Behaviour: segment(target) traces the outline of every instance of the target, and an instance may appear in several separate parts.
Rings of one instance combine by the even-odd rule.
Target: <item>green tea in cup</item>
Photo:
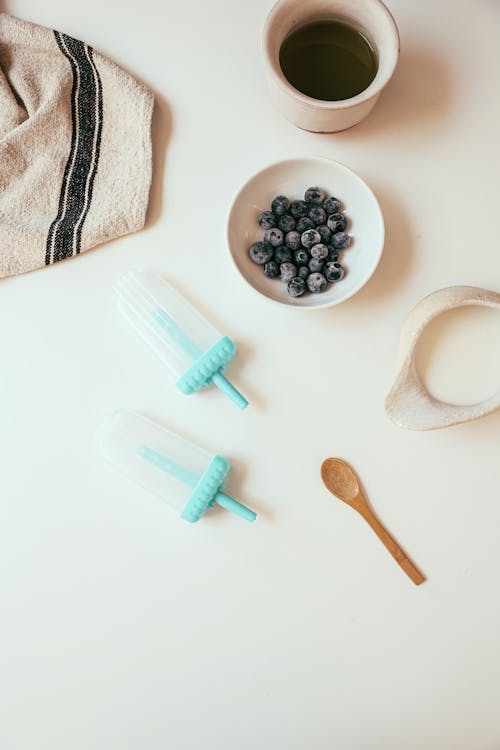
[[[300,92],[312,98],[327,101],[340,101],[354,97],[366,89],[374,79],[378,70],[378,58],[375,48],[366,36],[351,25],[335,19],[313,21],[300,26],[292,31],[284,40],[279,50],[279,60],[282,71],[289,83]]]

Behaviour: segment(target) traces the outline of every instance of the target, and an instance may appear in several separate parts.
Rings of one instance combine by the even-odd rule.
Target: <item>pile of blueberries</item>
[[[345,274],[344,268],[338,261],[340,252],[349,246],[351,238],[345,231],[347,224],[346,215],[342,213],[340,201],[334,197],[328,197],[321,187],[310,187],[305,191],[304,200],[289,200],[286,196],[280,195],[273,199],[270,210],[262,212],[258,218],[259,225],[264,231],[263,240],[253,244],[248,251],[252,261],[261,266],[266,277],[277,278],[286,283],[289,296],[298,297],[307,292],[320,293],[326,290],[329,282],[338,282]]]

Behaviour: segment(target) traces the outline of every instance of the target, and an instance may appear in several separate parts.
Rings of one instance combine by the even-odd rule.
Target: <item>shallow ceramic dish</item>
[[[349,298],[365,285],[378,265],[384,245],[384,224],[381,210],[373,193],[360,177],[343,165],[329,159],[317,157],[305,157],[288,160],[271,165],[248,180],[238,193],[230,210],[228,221],[228,243],[231,258],[238,273],[256,292],[273,302],[295,308],[323,308],[335,305]],[[352,245],[341,253],[340,260],[346,271],[345,277],[339,282],[330,285],[326,291],[320,294],[307,293],[297,298],[289,297],[285,284],[277,279],[269,279],[264,276],[262,267],[253,263],[248,256],[248,249],[251,244],[262,239],[262,232],[257,221],[259,214],[270,207],[272,199],[281,193],[292,199],[302,199],[306,188],[315,185],[321,186],[327,193],[340,199],[349,221],[347,230],[352,238]]]

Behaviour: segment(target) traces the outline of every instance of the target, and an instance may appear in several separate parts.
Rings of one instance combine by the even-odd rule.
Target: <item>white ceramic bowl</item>
[[[271,165],[250,178],[238,193],[230,210],[228,221],[228,243],[231,258],[238,273],[257,293],[276,303],[296,308],[322,308],[335,305],[349,298],[365,285],[376,269],[382,253],[384,241],[384,223],[379,205],[373,193],[363,180],[348,168],[337,162],[321,157],[306,157],[292,159]],[[316,185],[321,186],[327,193],[340,199],[349,221],[347,232],[352,236],[351,246],[341,253],[340,261],[346,270],[344,278],[339,282],[330,285],[325,292],[318,294],[307,293],[297,298],[289,297],[285,284],[277,279],[269,279],[264,276],[262,268],[251,261],[248,254],[250,245],[261,239],[263,233],[256,220],[262,211],[269,209],[273,198],[281,193],[292,199],[302,199],[307,188]]]

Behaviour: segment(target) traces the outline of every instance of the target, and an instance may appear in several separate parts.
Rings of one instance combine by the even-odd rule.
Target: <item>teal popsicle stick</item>
[[[170,459],[161,454],[145,444],[141,444],[138,449],[138,454],[159,469],[185,484],[192,487],[196,486],[199,480],[199,476],[185,469]]]
[[[180,327],[175,322],[166,312],[165,310],[158,308],[153,313],[153,317],[156,321],[179,345],[193,360],[197,360],[203,353],[184,333]]]
[[[203,356],[203,352],[186,336],[182,330],[168,314],[164,309],[158,308],[153,313],[153,318],[170,337],[195,361]],[[223,392],[242,410],[250,404],[244,397],[227,379],[220,370],[212,376],[212,382]]]
[[[250,404],[239,391],[233,386],[231,382],[226,379],[224,375],[219,371],[213,375],[212,380],[215,385],[223,392],[242,410],[246,408]]]
[[[156,451],[146,444],[141,444],[138,449],[138,455],[164,472],[193,488],[197,486],[200,480],[200,477],[179,465],[175,462]],[[252,522],[256,519],[256,513],[230,496],[218,490],[210,504],[214,502],[220,506],[234,513],[247,521]]]
[[[257,514],[231,497],[222,492],[218,492],[215,497],[215,502],[222,507],[234,513],[247,521],[252,522],[257,518]]]

